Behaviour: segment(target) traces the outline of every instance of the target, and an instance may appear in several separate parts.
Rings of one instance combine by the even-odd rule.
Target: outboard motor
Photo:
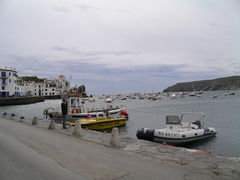
[[[201,126],[201,121],[199,120],[197,120],[191,123],[197,125],[200,130]]]
[[[136,135],[138,139],[142,139],[145,140],[153,141],[154,135],[155,130],[154,129],[140,128],[142,129],[138,129]]]

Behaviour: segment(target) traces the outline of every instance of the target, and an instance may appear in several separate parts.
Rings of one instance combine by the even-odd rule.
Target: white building
[[[25,81],[17,83],[22,86],[20,87],[23,87],[25,94],[23,95],[28,96],[33,96],[35,82],[33,81]]]
[[[62,95],[65,93],[67,93],[70,87],[70,82],[65,79],[65,76],[61,75],[58,78],[54,79],[47,79],[42,82],[26,81],[20,83],[25,87],[26,94],[29,96],[49,96],[58,95]]]
[[[34,89],[33,96],[45,96],[60,95],[60,91],[58,91],[56,87],[57,87],[56,82],[53,80],[46,80],[43,82],[36,82],[34,86]]]
[[[57,88],[60,92],[60,94],[63,94],[68,92],[70,87],[70,82],[66,80],[65,76],[64,75],[60,75],[56,80],[57,84]]]
[[[18,78],[17,71],[13,69],[9,69],[5,68],[7,69],[0,69],[0,97],[20,96],[24,95],[24,91],[21,86],[18,85]]]
[[[0,69],[0,97],[22,96],[46,96],[61,95],[68,92],[68,91],[70,87],[70,82],[65,79],[65,76],[61,75],[58,78],[54,79],[47,79],[42,82],[28,81],[19,82],[17,71],[12,69]]]

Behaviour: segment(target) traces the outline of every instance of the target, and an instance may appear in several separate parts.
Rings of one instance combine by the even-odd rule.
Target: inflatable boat
[[[204,113],[200,112],[188,112],[186,113],[182,113],[181,117],[174,115],[167,115],[166,118],[166,128],[164,129],[158,129],[142,128],[137,131],[136,135],[138,139],[140,139],[152,141],[167,144],[175,145],[188,143],[216,136],[217,132],[216,128],[210,127],[205,128],[204,125],[204,117],[205,117]],[[190,115],[191,116],[195,114],[200,115],[200,119],[195,120],[191,122],[184,122],[182,121],[184,116],[186,115]]]

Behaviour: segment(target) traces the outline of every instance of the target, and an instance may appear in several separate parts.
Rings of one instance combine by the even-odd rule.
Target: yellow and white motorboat
[[[103,117],[101,118],[89,118],[81,119],[80,122],[82,128],[93,130],[102,130],[109,129],[114,127],[125,126],[126,124],[127,118],[125,117]],[[68,122],[68,124],[74,126],[75,124],[75,122]]]

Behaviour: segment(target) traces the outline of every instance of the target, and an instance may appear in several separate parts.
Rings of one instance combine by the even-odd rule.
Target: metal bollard
[[[11,120],[15,120],[16,114],[15,113],[11,113],[10,118]]]
[[[81,125],[80,120],[76,120],[78,121],[75,121],[75,127],[72,134],[73,136],[82,137],[83,136],[81,132]]]
[[[32,121],[32,125],[38,125],[38,120],[36,116],[34,116]]]
[[[19,122],[23,122],[25,119],[25,117],[24,116],[20,116]]]
[[[4,112],[2,115],[3,119],[4,118],[7,116],[7,112]]]
[[[113,128],[112,131],[110,139],[110,142],[109,142],[111,146],[115,147],[119,147],[120,143],[119,142],[119,135],[118,128]]]
[[[55,127],[55,123],[53,119],[51,119],[48,129],[51,130],[55,130],[56,128]]]

